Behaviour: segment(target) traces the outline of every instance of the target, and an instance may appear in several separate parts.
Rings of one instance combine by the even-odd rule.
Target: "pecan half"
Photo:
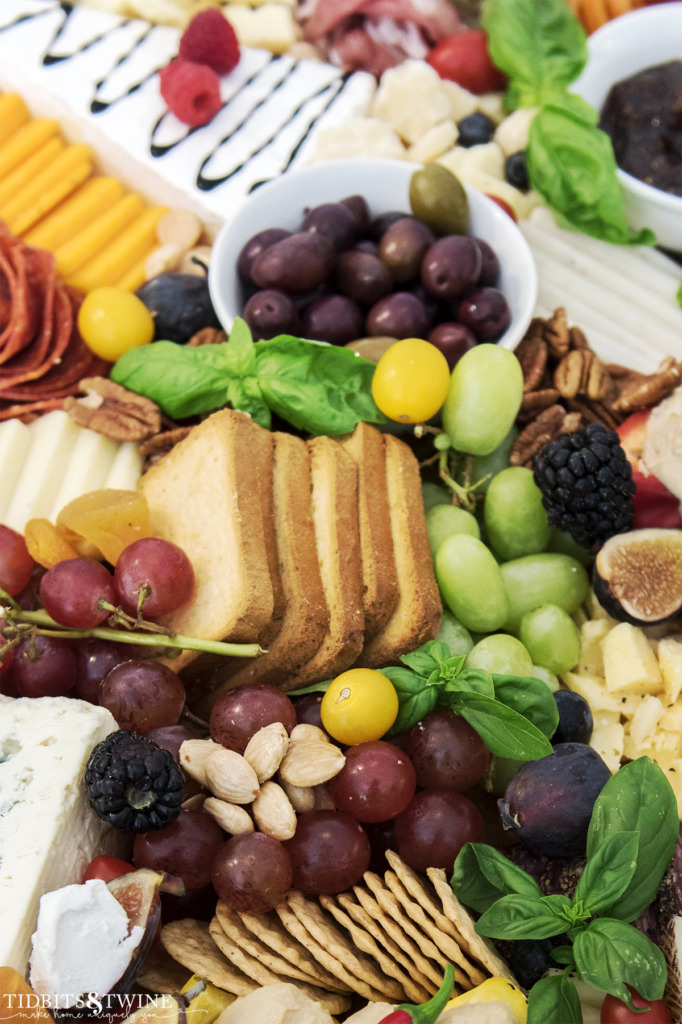
[[[90,429],[114,440],[125,442],[143,440],[157,433],[161,424],[161,413],[157,404],[145,397],[137,394],[106,378],[94,377],[81,380],[79,387],[86,395],[80,398],[70,397],[65,398],[63,408],[78,425]]]
[[[570,334],[567,321],[566,310],[562,307],[558,307],[546,322],[542,335],[549,347],[550,354],[556,359],[560,359],[568,352],[570,343]]]
[[[523,396],[518,416],[520,422],[526,423],[536,418],[540,412],[558,402],[560,395],[558,390],[550,387],[525,393]]]
[[[547,443],[560,435],[567,414],[562,406],[555,404],[544,410],[518,435],[512,447],[510,455],[510,465],[515,466],[530,466],[534,455],[543,449]]]
[[[211,327],[206,327],[194,334],[186,344],[190,347],[199,347],[208,344],[214,344],[226,342],[228,338],[226,331]]]
[[[538,388],[543,378],[548,359],[548,348],[546,342],[539,336],[532,336],[527,334],[518,345],[515,352],[521,366],[524,380],[524,393],[533,392]]]
[[[561,361],[555,370],[554,379],[555,386],[563,397],[569,399],[580,395],[584,395],[593,400],[600,400],[606,398],[612,389],[612,383],[604,365],[592,351],[585,349],[576,349],[568,353]]]
[[[677,363],[667,358],[657,372],[639,380],[631,380],[621,386],[620,394],[612,406],[615,412],[628,414],[640,408],[651,406],[656,404],[671,393],[682,382],[682,363]]]

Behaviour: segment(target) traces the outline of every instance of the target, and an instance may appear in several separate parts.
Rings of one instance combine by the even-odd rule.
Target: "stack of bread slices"
[[[267,652],[252,660],[215,658],[186,651],[171,664],[182,672],[197,709],[207,711],[221,691],[245,683],[270,683],[285,691],[328,679],[353,666],[380,667],[396,663],[400,657],[436,635],[442,611],[427,538],[417,460],[406,444],[361,422],[352,434],[335,439],[323,436],[307,441],[286,433],[268,432],[239,411],[221,410],[206,419],[143,476],[140,485],[149,507],[152,531],[184,548],[195,568],[195,598],[164,621],[174,632],[195,637],[259,643]]]

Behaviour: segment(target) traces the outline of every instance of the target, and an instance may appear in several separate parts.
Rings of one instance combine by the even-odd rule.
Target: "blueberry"
[[[559,722],[551,741],[553,745],[572,742],[587,744],[590,740],[593,728],[593,717],[588,703],[580,694],[567,690],[557,690],[554,695],[559,714]]]
[[[530,187],[527,170],[525,151],[521,150],[510,155],[505,162],[505,175],[508,182],[514,187],[522,191],[527,191]]]
[[[466,148],[490,142],[494,136],[495,125],[491,118],[480,112],[475,112],[462,119],[457,125],[459,134],[458,139],[458,144]]]

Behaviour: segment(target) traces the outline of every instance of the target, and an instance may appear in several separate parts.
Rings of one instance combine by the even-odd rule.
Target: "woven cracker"
[[[469,944],[454,925],[451,920],[442,913],[442,904],[440,899],[427,881],[410,867],[392,850],[386,850],[386,857],[389,864],[411,897],[416,900],[434,921],[439,930],[452,937],[466,953],[470,953]]]
[[[292,889],[287,897],[287,903],[312,937],[335,957],[342,962],[346,970],[373,987],[387,998],[396,1001],[404,1001],[405,994],[402,986],[393,979],[386,976],[378,967],[374,959],[356,950],[346,934],[337,927],[333,920],[321,907],[317,899],[311,899]]]
[[[442,969],[431,962],[418,944],[422,938],[418,935],[416,943],[401,925],[400,918],[397,922],[387,913],[367,890],[360,886],[355,886],[353,890],[356,898],[361,906],[391,937],[396,943],[400,943],[405,950],[410,952],[419,968],[429,980],[434,992],[438,990],[442,980]]]
[[[371,956],[376,960],[384,974],[396,979],[404,991],[404,997],[400,1000],[414,1003],[426,1002],[430,995],[428,991],[420,987],[400,965],[379,946],[373,935],[355,922],[335,901],[333,897],[321,895],[320,900],[321,905],[334,918],[336,922],[348,932],[355,947]]]
[[[383,994],[364,981],[351,974],[342,963],[329,953],[325,947],[319,944],[303,925],[291,908],[285,903],[279,903],[275,909],[284,927],[309,949],[310,953],[318,959],[322,966],[351,987],[351,989],[371,1002],[378,1002],[383,1000]]]
[[[276,953],[310,975],[313,983],[334,991],[349,992],[350,988],[320,965],[310,954],[308,950],[284,927],[278,917],[270,914],[252,915],[244,913],[240,915],[243,924],[254,936]]]
[[[487,976],[477,967],[472,964],[459,945],[451,936],[439,931],[427,916],[420,904],[411,899],[408,893],[395,872],[389,870],[385,872],[384,877],[385,883],[401,905],[409,917],[425,932],[452,963],[455,968],[455,981],[465,988],[471,988],[483,982]]]
[[[438,989],[437,982],[427,976],[421,968],[423,965],[429,971],[429,964],[422,956],[421,952],[390,918],[385,915],[373,899],[367,895],[367,900],[373,902],[377,916],[375,919],[363,906],[356,902],[355,897],[349,893],[343,893],[334,898],[352,920],[370,934],[384,947],[391,958],[404,969],[416,985],[432,996]]]
[[[214,917],[209,926],[211,936],[222,953],[245,973],[260,985],[266,985],[282,982],[282,977],[265,966],[257,959],[244,951],[223,932],[218,919]],[[350,1003],[347,997],[338,993],[332,993],[312,985],[299,982],[296,986],[308,996],[318,1002],[331,1013],[339,1013],[349,1008]]]
[[[474,922],[468,912],[456,897],[447,881],[445,873],[442,869],[428,868],[427,874],[442,902],[444,912],[450,919],[468,942],[471,953],[493,976],[501,976],[519,986],[505,961],[500,958],[490,943],[476,932]]]
[[[168,923],[161,931],[161,942],[170,955],[183,966],[219,988],[239,996],[246,995],[258,987],[256,983],[228,961],[222,954],[211,937],[208,925],[203,922],[185,919]]]

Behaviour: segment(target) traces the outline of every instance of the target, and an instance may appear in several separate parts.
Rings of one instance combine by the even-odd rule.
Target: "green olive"
[[[430,163],[412,174],[409,191],[409,197],[412,211],[415,217],[430,227],[437,235],[464,234],[468,231],[470,220],[469,202],[464,187],[457,177],[444,166],[436,163]]]

